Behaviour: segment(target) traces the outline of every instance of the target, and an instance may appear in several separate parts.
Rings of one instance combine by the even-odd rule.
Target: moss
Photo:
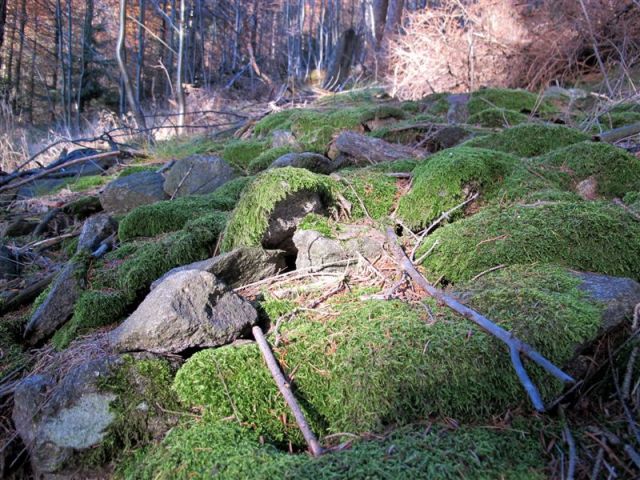
[[[213,475],[220,480],[246,478],[270,480],[274,478],[287,479],[332,480],[347,478],[357,480],[377,478],[392,479],[481,479],[496,478],[530,480],[546,478],[544,474],[545,454],[538,438],[529,424],[517,418],[512,428],[497,430],[480,426],[468,426],[453,430],[442,426],[426,427],[417,426],[397,430],[380,440],[356,441],[350,447],[314,459],[305,454],[291,455],[261,443],[258,435],[234,423],[195,423],[172,431],[163,443],[154,448],[139,452],[119,472],[121,477],[131,479],[177,479],[204,478]]]
[[[332,197],[333,181],[328,177],[312,173],[304,169],[287,167],[265,171],[258,176],[245,190],[232,214],[224,234],[224,238],[222,242],[222,251],[229,251],[240,246],[260,246],[268,225],[269,216],[279,201],[296,192],[306,190],[316,192],[329,202]]]
[[[0,382],[7,375],[28,365],[29,359],[22,346],[24,329],[27,319],[24,315],[14,315],[8,314],[0,318],[0,350],[2,361],[0,364]]]
[[[248,164],[248,171],[253,174],[259,173],[261,171],[266,169],[277,159],[282,156],[292,152],[295,150],[290,146],[284,146],[267,149]]]
[[[397,186],[397,179],[388,176],[384,173],[367,168],[345,172],[341,176],[343,185],[341,192],[346,199],[352,204],[351,213],[351,218],[363,218],[368,215],[375,220],[380,220],[391,214],[399,194]],[[363,204],[366,209],[366,214],[363,208]]]
[[[132,300],[123,291],[103,291],[89,290],[82,293],[75,304],[72,318],[60,329],[54,335],[51,341],[53,346],[59,350],[65,349],[69,344],[79,336],[89,333],[96,329],[116,322],[124,316]]]
[[[301,230],[312,230],[321,233],[324,237],[329,238],[334,238],[335,235],[333,227],[329,224],[329,219],[323,216],[313,213],[309,213],[306,217],[302,219],[298,227]]]
[[[110,176],[92,175],[94,176],[85,176],[72,180],[70,180],[62,186],[56,190],[61,190],[64,188],[71,190],[73,192],[80,192],[96,188],[106,184],[114,178]]]
[[[62,249],[67,256],[70,257],[74,255],[76,253],[79,242],[79,237],[72,237],[74,238],[65,239],[62,244]]]
[[[597,181],[598,194],[606,198],[622,197],[628,192],[634,190],[640,190],[640,159],[622,150],[606,143],[581,142],[549,153],[543,156],[531,159],[528,165],[539,174],[553,181],[565,189],[573,188],[581,181],[591,177]]]
[[[521,113],[549,113],[555,110],[547,101],[540,100],[539,96],[525,90],[516,89],[488,88],[473,92],[468,103],[468,108],[471,115],[477,114],[489,108],[494,108],[510,110]]]
[[[240,197],[241,193],[251,180],[250,176],[231,180],[210,194],[202,195],[181,197],[173,200],[157,202],[153,204],[140,206],[129,213],[120,221],[118,234],[121,241],[126,241],[139,237],[152,237],[164,233],[180,230],[188,221],[208,213],[212,213],[218,210],[230,210],[234,208]]]
[[[98,448],[91,449],[79,462],[86,465],[103,465],[108,462],[117,462],[134,448],[146,445],[154,439],[154,430],[158,430],[158,424],[168,420],[167,411],[177,411],[180,407],[178,401],[170,386],[173,379],[174,371],[165,359],[156,359],[136,360],[130,356],[124,356],[121,363],[115,366],[111,373],[100,380],[98,386],[102,391],[114,393],[116,397],[109,407],[116,417],[108,428],[107,435]],[[164,433],[155,431],[155,435]]]
[[[449,109],[449,105],[448,98],[449,94],[445,92],[440,93],[434,93],[427,96],[420,100],[419,102],[421,106],[421,112],[437,116],[441,116],[446,115]]]
[[[164,160],[176,159],[180,159],[199,154],[218,154],[223,150],[224,143],[207,137],[189,136],[190,137],[179,138],[158,142],[151,148],[150,155],[152,158]]]
[[[358,301],[358,291],[330,302],[334,314],[317,319],[299,317],[281,326],[282,342],[274,351],[287,372],[293,372],[294,388],[316,432],[324,434],[382,431],[389,425],[409,423],[435,415],[470,420],[498,414],[529,401],[513,370],[504,345],[452,311],[429,300],[435,321],[430,321],[425,308],[400,301]],[[596,332],[600,323],[600,307],[588,303],[577,287],[579,280],[559,267],[516,267],[486,280],[487,288],[481,289],[472,284],[471,304],[532,345],[560,366],[574,355],[574,349]],[[180,398],[190,405],[206,407],[207,417],[212,420],[235,416],[272,441],[288,440],[301,445],[299,433],[272,380],[256,346],[250,344],[201,351],[189,359],[176,375],[174,387]],[[527,367],[546,400],[552,398],[564,389],[557,381],[527,362]]]
[[[267,141],[251,139],[252,140],[234,140],[226,144],[222,153],[222,158],[232,166],[246,173],[249,169],[249,165],[264,152],[269,149],[269,144]]]
[[[384,162],[367,168],[372,171],[378,172],[391,173],[405,173],[412,172],[415,167],[417,166],[418,162],[417,160],[408,159],[404,160],[400,160],[389,162]]]
[[[619,111],[617,112],[613,112],[602,115],[599,117],[599,121],[602,128],[607,129],[612,129],[640,122],[640,112],[634,111]]]
[[[464,147],[458,147],[442,151],[423,162],[414,169],[413,184],[410,192],[402,197],[399,203],[398,214],[410,228],[419,228],[427,225],[442,214],[463,202],[470,192],[477,192],[489,198],[494,195],[503,178],[510,173],[518,162],[518,159],[507,154],[489,150]],[[454,216],[460,216],[464,212],[458,211]]]
[[[442,277],[454,283],[470,278],[494,266],[538,262],[556,263],[580,270],[597,272],[617,276],[640,278],[640,225],[621,208],[604,202],[558,202],[527,205],[516,205],[506,208],[487,208],[473,216],[439,229],[427,239],[417,252],[418,257],[438,242],[437,248],[422,262],[432,278]]]
[[[102,210],[102,208],[98,196],[84,196],[66,204],[63,208],[64,212],[71,215],[85,217]]]
[[[264,136],[269,134],[276,130],[291,130],[291,117],[300,110],[296,109],[287,109],[279,112],[272,113],[266,116],[256,123],[254,127],[254,133],[259,136]]]
[[[472,115],[468,118],[468,123],[479,125],[486,127],[508,127],[520,124],[525,123],[529,120],[528,116],[516,111],[499,108],[488,108]]]
[[[525,157],[541,155],[556,149],[590,139],[588,135],[570,128],[558,125],[524,124],[496,133],[474,138],[466,142],[465,146],[490,149]]]
[[[322,96],[315,103],[319,105],[328,106],[347,106],[368,105],[380,99],[389,98],[383,88],[363,88],[365,89],[349,90],[341,92],[337,92]]]
[[[634,213],[640,216],[640,191],[633,192],[629,192],[624,196],[623,201],[630,209]]]
[[[136,173],[150,171],[156,171],[162,166],[155,164],[153,165],[130,165],[126,167],[118,174],[118,178],[122,178],[130,175]]]

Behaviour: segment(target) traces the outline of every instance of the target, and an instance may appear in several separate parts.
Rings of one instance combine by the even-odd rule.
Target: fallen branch
[[[55,277],[55,273],[43,278],[31,284],[6,300],[0,309],[0,315],[14,310],[36,298],[41,292],[45,290]]]
[[[312,455],[315,457],[322,455],[323,450],[315,435],[311,429],[292,391],[289,383],[286,379],[266,339],[262,330],[259,326],[253,326],[252,332],[262,354],[273,378],[278,388],[291,410],[307,444]]]
[[[609,130],[593,136],[593,140],[603,142],[609,143],[613,143],[617,141],[640,133],[640,122],[637,122],[630,125],[623,126],[615,129]]]
[[[527,344],[521,341],[505,330],[478,312],[462,304],[457,300],[434,287],[420,274],[398,243],[398,239],[392,228],[387,228],[387,238],[400,268],[405,272],[423,289],[431,296],[464,317],[474,322],[485,331],[505,343],[512,352],[524,355],[544,369],[553,376],[566,383],[573,383],[575,380]],[[516,361],[514,366],[521,382],[528,381],[524,385],[537,411],[544,411],[544,406],[538,400],[539,394],[529,378],[524,368],[520,368]],[[530,392],[532,387],[536,391],[532,397]]]
[[[112,151],[85,157],[65,163],[43,171],[37,174],[15,183],[6,185],[0,187],[0,192],[19,187],[32,181],[46,176],[56,171],[78,164],[89,161],[98,160],[118,156],[122,153],[119,151]]]

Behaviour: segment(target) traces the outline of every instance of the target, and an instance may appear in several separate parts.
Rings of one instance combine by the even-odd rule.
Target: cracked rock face
[[[127,320],[111,333],[110,340],[114,348],[121,352],[130,351],[145,351],[157,353],[179,353],[194,348],[214,347],[230,343],[248,331],[257,320],[257,312],[251,304],[232,291],[214,275],[205,271],[189,270],[176,273],[168,277],[153,290]]]
[[[238,175],[233,168],[221,158],[215,156],[201,155],[194,155],[178,161],[177,161],[166,174],[163,187],[167,195],[178,197],[196,194],[209,194]]]

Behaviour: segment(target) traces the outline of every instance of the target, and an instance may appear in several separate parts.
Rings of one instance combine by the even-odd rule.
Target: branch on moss
[[[503,342],[509,347],[510,351],[523,354],[543,368],[549,373],[565,383],[573,383],[575,380],[527,344],[521,341],[505,330],[478,312],[462,304],[457,300],[434,287],[420,274],[398,243],[398,239],[392,228],[387,228],[387,236],[389,244],[393,251],[396,260],[402,271],[406,272],[414,281],[431,296],[466,318],[474,322],[484,330]],[[532,388],[528,385],[529,379],[524,368],[519,368],[517,360],[513,365],[519,377],[531,399],[534,406],[538,411],[544,411],[544,407],[538,397],[537,391],[532,395]],[[512,352],[512,359],[514,361],[514,356]]]
[[[313,457],[322,456],[323,450],[315,435],[311,429],[291,389],[290,383],[286,379],[260,327],[255,325],[251,330],[273,378],[278,388],[294,415],[296,421]]]
[[[637,122],[630,125],[623,126],[618,128],[606,131],[594,136],[593,140],[602,142],[611,143],[615,143],[615,142],[640,133],[640,122]]]

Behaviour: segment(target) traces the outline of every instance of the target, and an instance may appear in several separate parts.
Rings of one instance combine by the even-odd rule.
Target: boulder
[[[58,472],[76,456],[100,444],[107,434],[108,428],[116,418],[109,405],[117,397],[112,393],[102,392],[98,385],[101,379],[108,375],[111,369],[118,361],[117,357],[107,357],[84,363],[70,371],[57,386],[52,378],[45,375],[33,375],[21,381],[15,389],[12,417],[16,430],[29,452],[31,465],[37,477]]]
[[[257,320],[257,312],[247,301],[233,292],[213,275],[207,272],[190,270],[177,273],[167,278],[150,293],[131,316],[110,334],[110,342],[117,351],[147,351],[157,353],[180,353],[195,348],[214,347],[230,343],[248,331]]]
[[[84,262],[80,259],[71,259],[55,279],[47,296],[32,315],[25,329],[24,337],[30,345],[36,345],[50,336],[71,317],[75,303],[84,286]]]
[[[49,194],[58,188],[64,186],[67,182],[67,180],[62,178],[39,178],[41,179],[36,179],[18,188],[16,192],[16,200],[22,200],[37,197]]]
[[[216,156],[200,155],[194,155],[178,161],[170,168],[166,174],[163,187],[167,195],[177,197],[196,194],[205,194],[210,193],[237,176],[234,169],[222,159]]]
[[[88,252],[92,252],[99,247],[101,242],[117,231],[118,224],[113,218],[106,214],[98,214],[86,220],[84,223],[79,237],[77,249],[78,252],[84,250]]]
[[[262,247],[269,249],[281,249],[287,251],[295,251],[292,240],[294,232],[301,220],[310,213],[322,213],[325,209],[320,195],[316,192],[305,190],[300,190],[293,193],[277,203],[269,216],[267,229],[264,234],[262,240]]]
[[[325,174],[329,174],[336,170],[340,166],[340,162],[334,162],[323,155],[309,152],[305,152],[303,153],[291,153],[281,156],[272,163],[269,168],[278,168],[289,167],[304,168],[315,173]]]
[[[297,250],[296,265],[296,269],[307,269],[311,267],[319,267],[339,261],[347,258],[348,254],[342,246],[339,241],[325,237],[319,232],[312,230],[297,230],[293,237],[293,242]],[[342,266],[333,266],[327,268],[333,270],[340,270]]]
[[[454,124],[466,123],[469,116],[469,112],[468,103],[470,98],[468,94],[452,94],[447,96],[447,99],[449,106],[447,113],[447,123]]]
[[[100,195],[100,202],[104,210],[112,214],[126,213],[141,205],[150,204],[167,198],[163,188],[164,178],[160,174],[149,171],[135,173],[115,180],[108,184]]]
[[[289,147],[293,149],[299,149],[300,146],[292,132],[284,130],[274,130],[272,133],[272,148]]]
[[[15,255],[13,251],[4,245],[0,245],[0,279],[6,279],[13,278],[19,275],[20,271],[19,264]]]
[[[117,157],[109,157],[100,159],[86,161],[63,168],[49,175],[51,178],[55,178],[75,176],[80,176],[99,175],[103,173],[109,168],[117,164]],[[50,168],[58,166],[87,157],[99,154],[100,152],[94,149],[88,148],[81,148],[63,155],[52,164],[47,167]]]
[[[273,250],[267,251],[260,248],[250,247],[241,247],[230,252],[201,261],[175,268],[166,273],[151,285],[151,289],[155,288],[167,278],[179,272],[195,270],[208,272],[214,275],[232,288],[237,288],[277,274],[286,268],[285,252],[281,250]]]
[[[370,137],[354,132],[347,131],[339,134],[332,145],[329,154],[331,158],[337,159],[340,154],[348,156],[351,163],[355,165],[366,165],[389,162],[398,160],[417,159],[424,157],[425,152],[419,149],[399,144],[390,143],[378,138]]]

